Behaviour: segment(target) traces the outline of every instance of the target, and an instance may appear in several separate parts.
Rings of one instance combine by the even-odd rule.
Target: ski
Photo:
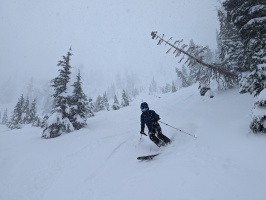
[[[157,153],[159,154],[156,154],[144,156],[137,157],[138,160],[151,160],[155,157],[159,155],[161,153]]]

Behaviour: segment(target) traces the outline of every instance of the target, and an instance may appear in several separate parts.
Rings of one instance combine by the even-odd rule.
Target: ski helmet
[[[149,110],[148,104],[145,102],[141,103],[141,106],[140,107],[143,112]]]

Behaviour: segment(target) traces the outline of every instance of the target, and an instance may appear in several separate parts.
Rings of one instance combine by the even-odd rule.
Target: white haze
[[[211,49],[216,49],[216,30],[218,26],[216,7],[217,0],[155,0],[151,1],[107,0],[56,0],[52,1],[42,0],[0,0],[0,25],[1,29],[0,36],[1,49],[0,60],[0,91],[2,95],[12,92],[5,86],[12,83],[13,94],[9,97],[17,99],[33,76],[35,84],[44,83],[55,77],[58,73],[57,63],[72,45],[73,55],[71,63],[75,70],[81,69],[85,86],[88,90],[96,84],[104,88],[114,82],[119,71],[121,77],[133,73],[141,84],[146,84],[151,82],[153,75],[158,82],[164,83],[170,82],[176,78],[175,67],[178,67],[178,60],[174,56],[165,54],[167,49],[156,45],[156,41],[151,40],[150,31],[157,31],[175,39],[184,39],[187,44],[191,38],[199,45],[209,45]]]

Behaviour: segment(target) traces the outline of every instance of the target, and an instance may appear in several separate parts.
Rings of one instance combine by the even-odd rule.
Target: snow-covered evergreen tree
[[[256,101],[255,102],[252,112],[252,120],[250,124],[250,128],[254,133],[263,132],[261,133],[266,133],[266,89],[263,89],[258,96]]]
[[[266,53],[265,49],[266,43],[266,9],[265,0],[259,0],[255,1],[247,0],[238,1],[232,0],[226,0],[223,4],[227,13],[227,18],[236,28],[239,34],[242,44],[243,42],[242,59],[239,59],[238,66],[241,72],[240,89],[242,93],[248,92],[256,96],[266,87],[265,67],[262,65],[266,63]]]
[[[7,125],[8,121],[7,109],[6,109],[3,115],[2,119],[2,123],[3,125]]]
[[[112,106],[113,110],[119,110],[120,108],[119,102],[116,95],[114,97],[114,102]]]
[[[22,122],[24,124],[28,124],[32,122],[32,120],[30,118],[30,104],[28,96],[27,96],[25,100],[25,102],[23,107]]]
[[[122,95],[121,106],[124,107],[129,106],[129,99],[128,95],[124,89],[123,88]]]
[[[82,128],[87,125],[86,120],[87,120],[87,116],[89,112],[88,105],[88,101],[87,97],[84,92],[83,92],[80,72],[78,72],[78,74],[76,78],[76,80],[73,85],[74,88],[73,93],[71,97],[71,121],[75,129],[78,130],[81,128]]]
[[[36,117],[37,110],[36,106],[37,102],[37,99],[35,98],[31,104],[30,107],[28,117],[29,115],[29,123],[34,123],[32,122],[36,121],[36,119],[37,115]]]
[[[171,91],[172,93],[177,92],[177,88],[175,83],[176,82],[172,81]]]
[[[32,122],[32,126],[35,127],[41,127],[42,121],[40,117],[36,116],[33,120]]]
[[[22,115],[23,117],[23,114],[24,100],[25,102],[24,97],[22,94],[18,101],[12,113],[11,119],[9,121],[7,125],[9,128],[14,129],[18,129],[22,128],[23,120]]]
[[[87,117],[91,117],[95,116],[94,112],[95,110],[95,106],[92,99],[90,98],[89,97],[88,106],[88,110]]]
[[[104,92],[103,97],[103,103],[106,111],[107,109],[109,112],[109,107],[110,107],[107,96],[106,92]]]
[[[54,108],[52,109],[52,113],[47,120],[46,123],[43,133],[42,137],[47,138],[52,138],[60,136],[63,132],[69,132],[74,130],[74,128],[69,118],[71,117],[70,115],[71,111],[70,106],[71,106],[71,102],[68,89],[68,85],[70,81],[71,70],[70,72],[71,67],[70,62],[72,54],[71,52],[71,48],[70,48],[66,56],[61,57],[63,59],[58,62],[57,66],[62,67],[62,69],[59,69],[59,75],[51,81],[51,85],[54,89],[54,94],[52,95],[54,99],[55,105],[54,103]]]
[[[95,112],[98,112],[105,109],[103,99],[101,95],[98,95],[97,99],[96,100],[94,110],[95,108]]]

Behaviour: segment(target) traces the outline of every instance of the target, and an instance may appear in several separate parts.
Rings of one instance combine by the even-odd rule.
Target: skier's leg
[[[170,144],[171,142],[171,141],[168,137],[163,134],[161,128],[159,124],[158,125],[156,128],[157,133],[157,137],[161,140],[166,144]]]
[[[149,136],[151,140],[152,141],[159,147],[163,145],[163,143],[156,137],[155,133],[151,132],[149,132]]]

